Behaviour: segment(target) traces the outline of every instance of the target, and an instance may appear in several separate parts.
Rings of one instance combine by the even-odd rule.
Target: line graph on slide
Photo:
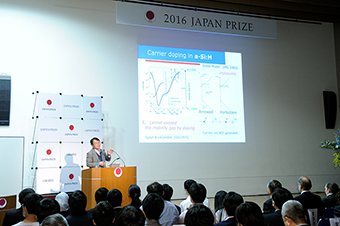
[[[231,54],[237,57],[234,63],[231,59],[229,64],[226,63],[228,59],[223,61],[225,63],[203,63],[177,60],[169,61],[170,60],[149,59],[148,56],[138,58],[139,104],[140,141],[145,142],[229,142],[237,140],[243,142],[244,138],[244,124],[243,101],[242,76],[240,54]],[[163,51],[151,52],[147,50],[149,55],[156,54],[162,56],[166,56]]]

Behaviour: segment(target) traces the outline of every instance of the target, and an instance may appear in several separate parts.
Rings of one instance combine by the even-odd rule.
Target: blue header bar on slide
[[[138,45],[138,58],[156,60],[166,61],[185,62],[196,63],[219,64],[225,64],[225,52],[211,51],[202,50],[186,49],[178,48],[162,47],[154,46]]]

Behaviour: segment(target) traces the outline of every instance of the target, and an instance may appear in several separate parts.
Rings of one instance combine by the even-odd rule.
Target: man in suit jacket
[[[309,191],[311,189],[312,185],[311,180],[307,177],[300,177],[298,181],[298,186],[299,190],[301,193],[299,196],[295,197],[295,200],[299,201],[302,205],[305,211],[305,212],[309,209],[314,209],[314,208],[318,209],[318,215],[319,219],[323,216],[324,208],[322,201],[320,196],[314,194]]]
[[[326,197],[321,200],[326,208],[334,207],[336,204],[336,200],[335,195],[338,191],[339,193],[339,186],[335,183],[327,183],[325,186],[325,191]]]
[[[232,192],[227,193],[223,201],[224,208],[226,212],[228,217],[223,221],[216,224],[213,226],[236,226],[235,212],[237,207],[242,203],[244,202],[244,201],[241,195],[237,193],[230,191]]]
[[[272,194],[276,188],[282,188],[282,184],[277,180],[273,179],[267,185],[267,191],[269,195],[273,195]],[[263,203],[263,213],[266,214],[275,212],[275,209],[272,204],[272,197],[271,197]]]
[[[110,161],[113,150],[111,149],[107,151],[107,155],[103,150],[100,149],[101,146],[100,141],[97,137],[95,137],[90,140],[90,143],[92,147],[92,148],[87,154],[87,156],[86,163],[88,167],[93,168],[98,164],[98,167],[105,167],[105,160],[108,161]]]
[[[294,200],[290,200],[286,202],[285,202],[282,207],[282,213],[284,224],[287,226],[308,226],[308,225],[305,220],[304,208],[303,207],[299,201]]]

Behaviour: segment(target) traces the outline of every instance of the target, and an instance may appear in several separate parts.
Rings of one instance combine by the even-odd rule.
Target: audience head
[[[189,195],[189,190],[191,185],[195,183],[196,183],[196,181],[192,179],[187,179],[184,183],[184,188]]]
[[[76,190],[70,195],[69,200],[69,206],[72,213],[72,215],[80,216],[81,215],[85,214],[86,210],[87,200],[87,198],[83,191],[79,190]]]
[[[49,198],[45,198],[40,201],[37,212],[37,216],[39,223],[43,223],[41,222],[48,216],[53,214],[60,213],[60,206],[58,202],[54,199]]]
[[[171,201],[171,198],[173,194],[173,188],[168,184],[163,184],[163,188],[164,192],[163,195],[163,199],[167,201]]]
[[[107,196],[108,192],[109,192],[107,188],[103,187],[100,188],[99,187],[95,193],[95,199],[97,204],[101,201],[107,201]]]
[[[307,177],[300,177],[298,180],[298,185],[299,191],[307,191],[311,189],[312,188],[312,184],[310,179]]]
[[[152,193],[156,193],[160,195],[161,196],[163,196],[163,191],[164,193],[163,187],[160,183],[156,182],[155,182],[151,183],[151,184],[147,186],[147,192],[148,194]]]
[[[293,197],[290,191],[284,188],[278,188],[277,190],[276,188],[272,195],[273,204],[279,209],[281,209],[283,204],[287,201],[293,199]]]
[[[150,193],[144,198],[143,202],[142,207],[143,205],[143,211],[147,219],[154,219],[158,220],[160,216],[163,211],[164,207],[164,201],[162,197],[159,194],[155,193]]]
[[[107,200],[112,206],[113,207],[117,207],[121,206],[123,200],[122,199],[122,192],[121,194],[120,190],[116,189],[113,189],[109,191],[107,195]]]
[[[141,190],[139,186],[135,184],[134,184],[129,187],[128,194],[131,199],[131,205],[137,207],[135,208],[139,208],[142,204],[140,198],[141,194]]]
[[[60,212],[64,212],[69,210],[69,206],[68,202],[69,198],[68,194],[64,192],[62,192],[57,195],[56,194],[55,200],[59,203],[60,207]]]
[[[205,186],[203,184],[195,183],[191,185],[189,189],[189,193],[193,203],[197,204],[198,203],[203,203],[204,199],[205,201],[207,191],[206,190]]]
[[[23,204],[23,199],[24,201],[25,196],[31,193],[35,193],[35,191],[31,188],[26,188],[22,190],[19,194],[19,200],[20,204]]]
[[[224,199],[224,209],[225,209],[228,216],[235,216],[235,212],[237,207],[244,202],[243,197],[239,194],[232,191],[228,193],[227,193]]]
[[[145,217],[143,213],[140,209],[133,206],[126,206],[128,207],[124,207],[122,211],[117,220],[118,220],[118,225],[121,226],[144,226],[145,224]]]
[[[335,195],[335,194],[339,192],[339,187],[336,183],[332,182],[333,183],[326,183],[325,187],[325,191],[326,195],[330,194],[331,193]]]
[[[92,215],[94,224],[98,226],[110,226],[114,221],[115,220],[114,217],[115,216],[114,209],[111,204],[107,201],[100,201],[95,207],[93,210]]]
[[[223,200],[227,193],[226,191],[221,190],[219,191],[215,194],[214,201],[214,206],[215,212],[219,210],[224,208]]]
[[[42,222],[41,226],[69,226],[67,221],[61,214],[57,213],[58,214],[53,214],[46,217]]]
[[[184,222],[186,226],[213,226],[214,224],[215,218],[213,214],[209,208],[202,204],[194,204],[186,213]]]
[[[277,180],[274,179],[270,181],[269,182],[267,185],[267,190],[270,195],[273,193],[276,188],[282,188],[282,184]]]
[[[281,211],[284,223],[286,226],[295,224],[296,225],[305,223],[305,216],[303,207],[301,203],[295,200],[289,200],[283,204],[282,209]]]
[[[33,214],[35,215],[37,211],[40,204],[40,202],[42,198],[41,196],[35,193],[28,193],[23,200],[23,203],[22,203],[24,210],[24,215],[29,214]]]
[[[261,209],[256,203],[252,202],[247,202],[240,204],[236,209],[235,214],[236,220],[239,222],[240,226],[262,226],[264,225],[264,221],[263,216]]]

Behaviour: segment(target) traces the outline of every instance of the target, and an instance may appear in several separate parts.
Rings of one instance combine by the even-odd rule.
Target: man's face
[[[93,140],[93,142],[92,147],[97,150],[99,150],[101,146],[100,141],[96,140]]]

